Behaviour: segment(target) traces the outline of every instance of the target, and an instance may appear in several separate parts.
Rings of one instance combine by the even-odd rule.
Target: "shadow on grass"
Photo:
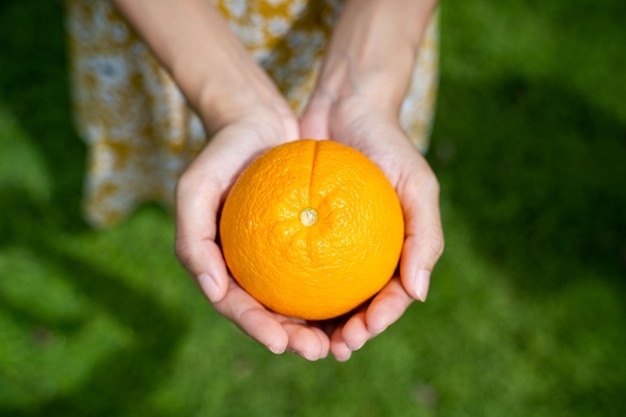
[[[119,348],[90,370],[87,380],[71,392],[24,407],[14,407],[0,404],[0,414],[14,416],[66,416],[73,415],[96,416],[108,416],[117,414],[122,410],[146,410],[145,402],[158,383],[167,378],[171,371],[171,360],[179,341],[186,331],[186,325],[181,315],[147,295],[130,287],[114,274],[68,254],[54,246],[54,241],[44,237],[59,231],[51,226],[38,229],[29,241],[28,248],[37,260],[64,277],[65,282],[89,301],[96,310],[113,318],[133,335],[133,344]],[[0,296],[1,310],[23,328],[62,335],[69,340],[73,340],[93,318],[91,317],[64,319],[56,319],[39,315]],[[20,200],[21,194],[0,195],[0,200],[17,202],[10,211],[11,215],[2,219],[0,229],[10,231],[5,222],[13,224],[25,224],[35,215],[45,212],[48,208],[26,203]],[[15,243],[24,240],[24,230],[18,228],[2,238]],[[76,358],[67,357],[62,360],[70,367]]]
[[[545,374],[558,379],[564,389],[547,393],[537,404],[559,402],[570,407],[573,415],[626,415],[626,406],[622,399],[626,380],[622,373],[626,365],[616,346],[624,346],[623,325],[626,317],[626,245],[626,123],[572,91],[548,80],[533,80],[508,74],[508,78],[496,79],[486,84],[472,85],[442,76],[438,121],[429,159],[441,182],[444,208],[467,232],[475,254],[500,272],[496,279],[508,279],[519,304],[529,309],[506,312],[514,322],[514,315],[535,312],[561,312],[528,323],[516,342],[523,353],[538,330],[548,328],[555,347],[553,356],[544,358]],[[601,352],[589,379],[582,383],[559,355],[572,350],[582,352]],[[484,277],[485,284],[494,277]]]
[[[0,219],[0,247],[26,247],[41,263],[59,271],[66,281],[99,309],[112,317],[122,326],[133,332],[135,343],[129,347],[122,347],[91,369],[87,381],[72,392],[63,394],[55,398],[19,408],[0,403],[0,414],[14,416],[68,416],[72,415],[105,416],[115,415],[121,410],[137,409],[160,381],[168,376],[171,358],[186,327],[180,315],[149,296],[130,287],[112,272],[66,253],[54,244],[60,235],[87,231],[80,209],[85,156],[85,148],[72,127],[62,2],[40,0],[31,2],[7,1],[0,3],[0,98],[34,142],[51,176],[51,199],[42,201],[32,196],[18,185],[9,185],[0,189],[0,204],[2,208]],[[17,323],[28,327],[49,329],[71,339],[89,320],[56,321],[49,317],[42,317],[5,299],[0,299],[0,309]]]
[[[53,219],[56,224],[66,230],[75,231],[85,230],[86,226],[82,218],[80,205],[86,154],[84,145],[74,132],[71,110],[63,13],[63,2],[49,2],[39,0],[27,3],[8,1],[0,3],[0,63],[0,98],[17,119],[36,145],[51,177],[51,204],[38,220]]]
[[[443,190],[454,211],[466,219],[473,237],[473,243],[496,264],[514,272],[517,287],[533,296],[546,295],[572,280],[585,275],[580,271],[594,271],[595,278],[609,280],[620,292],[625,289],[626,263],[626,124],[593,105],[584,98],[548,80],[534,80],[510,75],[486,85],[468,85],[443,77],[437,128],[430,159],[441,180]]]

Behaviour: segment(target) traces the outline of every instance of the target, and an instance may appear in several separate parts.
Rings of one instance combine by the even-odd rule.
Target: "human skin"
[[[399,124],[398,117],[400,106],[409,85],[420,41],[435,4],[435,0],[347,0],[326,53],[318,82],[300,119],[292,111],[272,81],[253,59],[214,7],[207,0],[113,0],[116,5],[143,38],[179,86],[190,104],[203,120],[210,141],[180,178],[176,195],[176,254],[218,312],[275,353],[292,351],[309,360],[324,358],[330,353],[338,360],[347,360],[352,353],[401,317],[413,300],[426,300],[432,269],[443,251],[443,236],[439,211],[438,182],[428,164],[411,143]],[[266,309],[243,290],[228,273],[221,251],[216,241],[218,233],[217,215],[228,190],[242,170],[257,156],[271,147],[300,138],[331,138],[360,150],[382,169],[398,193],[405,218],[405,239],[398,276],[393,278],[369,304],[340,321],[309,323],[276,314]],[[221,39],[206,43],[205,39]]]

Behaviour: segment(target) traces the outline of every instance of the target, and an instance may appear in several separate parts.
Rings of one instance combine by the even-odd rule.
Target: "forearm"
[[[218,10],[206,0],[112,0],[128,21],[145,41],[162,64],[170,73],[191,105],[209,118],[216,114],[228,114],[256,100],[271,100],[276,93],[274,86],[262,69],[258,66],[234,33],[230,29]]]
[[[317,88],[323,93],[336,98],[355,96],[370,98],[379,105],[394,110],[398,109],[409,85],[420,42],[437,0],[348,0],[345,5],[326,54]]]

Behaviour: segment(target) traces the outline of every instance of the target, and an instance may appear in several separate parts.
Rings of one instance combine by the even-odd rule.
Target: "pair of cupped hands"
[[[299,120],[279,94],[273,94],[252,104],[243,99],[236,105],[223,105],[200,112],[211,139],[181,177],[176,192],[176,256],[197,282],[216,310],[274,353],[293,352],[309,360],[319,360],[330,353],[339,361],[349,360],[351,354],[400,318],[414,300],[426,301],[432,269],[443,251],[443,238],[439,210],[439,185],[429,165],[412,144],[400,126],[396,109],[386,108],[371,98],[354,96],[343,98],[321,91],[314,91]],[[219,210],[230,188],[244,168],[259,155],[270,148],[299,138],[330,139],[351,146],[366,155],[384,172],[399,196],[405,221],[405,239],[397,275],[366,305],[343,317],[325,322],[307,322],[284,316],[269,311],[245,292],[229,274],[220,248],[217,242]]]

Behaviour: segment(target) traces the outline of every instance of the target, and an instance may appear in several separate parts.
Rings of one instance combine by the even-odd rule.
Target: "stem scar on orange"
[[[268,308],[283,315],[308,320],[324,320],[342,315],[357,307],[378,292],[392,276],[399,260],[404,238],[404,221],[397,194],[381,170],[363,154],[349,147],[330,140],[298,140],[271,149],[252,162],[241,174],[226,198],[220,222],[220,237],[225,260],[234,279],[252,296]]]

